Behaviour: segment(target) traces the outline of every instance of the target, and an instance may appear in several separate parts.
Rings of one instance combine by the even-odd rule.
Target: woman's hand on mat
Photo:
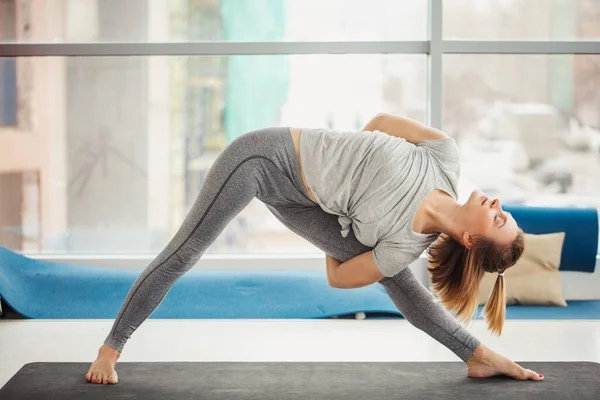
[[[506,375],[518,380],[543,380],[543,375],[529,369],[525,369],[507,358],[502,356],[481,344],[480,344],[472,356],[467,362],[467,376],[475,378],[485,378],[497,375]]]
[[[99,350],[97,359],[92,364],[86,376],[86,380],[93,383],[112,384],[118,383],[118,376],[114,367],[120,355],[118,351],[106,345],[102,345]]]

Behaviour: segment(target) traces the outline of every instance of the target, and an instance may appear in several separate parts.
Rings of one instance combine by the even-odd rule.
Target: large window
[[[158,0],[45,0],[41,2],[28,0],[0,0],[0,3],[18,3],[20,11],[20,21],[31,21],[33,29],[25,35],[9,38],[10,42],[65,42],[69,43],[92,42],[177,42],[191,40],[229,41],[332,41],[425,40],[427,36],[427,1],[406,2],[395,0]],[[35,29],[43,26],[51,29]]]
[[[359,130],[373,114],[383,111],[405,115],[444,130],[456,139],[462,152],[461,199],[475,186],[510,203],[565,207],[600,207],[600,192],[596,185],[600,161],[600,2],[589,0],[463,0],[403,2],[395,0],[131,0],[50,1],[0,0],[2,15],[0,31],[0,101],[0,123],[0,189],[12,194],[0,196],[0,245],[28,253],[86,255],[157,254],[176,232],[197,196],[206,173],[222,149],[240,134],[259,127],[281,125]],[[319,250],[283,226],[260,201],[255,200],[232,221],[207,254],[320,254]]]
[[[34,77],[30,99],[34,126],[13,136],[12,146],[0,146],[0,165],[17,170],[36,168],[45,178],[39,186],[42,210],[5,208],[3,213],[20,214],[30,222],[32,213],[40,218],[34,223],[42,228],[36,242],[24,241],[22,250],[55,253],[93,254],[97,253],[146,254],[160,251],[179,227],[196,199],[209,168],[226,145],[245,132],[267,126],[327,127],[348,130],[361,130],[371,117],[381,110],[405,115],[426,122],[426,55],[322,55],[307,55],[103,57],[36,57],[16,60],[30,62]],[[316,252],[315,248],[282,225],[259,200],[255,200],[232,221],[206,253],[265,253]],[[8,231],[21,231],[21,223],[1,227]],[[22,191],[21,187],[13,186],[12,191]]]
[[[448,39],[501,40],[559,40],[600,39],[600,6],[596,0],[448,0],[443,2],[444,22],[443,28],[444,38]]]
[[[539,206],[579,207],[600,207],[600,186],[598,182],[600,171],[600,55],[460,55],[444,56],[443,93],[443,128],[455,137],[462,151],[461,170],[463,181],[479,188],[490,196],[500,196],[505,202]]]

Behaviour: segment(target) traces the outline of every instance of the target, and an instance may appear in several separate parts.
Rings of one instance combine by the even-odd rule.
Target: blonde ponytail
[[[429,264],[428,271],[431,277],[432,285],[432,291],[439,296],[441,304],[445,306],[449,311],[455,312],[459,320],[467,322],[474,317],[478,307],[479,286],[485,272],[496,273],[502,273],[517,262],[524,250],[524,232],[519,229],[517,236],[513,242],[507,246],[499,246],[493,242],[481,236],[475,236],[473,245],[470,250],[449,235],[444,234],[428,249],[429,257]],[[484,317],[490,331],[497,335],[501,334],[505,316],[506,300],[504,276],[499,275],[489,299],[484,309]]]
[[[491,332],[499,336],[501,335],[505,318],[506,300],[505,283],[503,274],[499,274],[497,278],[491,294],[484,308],[483,313],[485,319]]]

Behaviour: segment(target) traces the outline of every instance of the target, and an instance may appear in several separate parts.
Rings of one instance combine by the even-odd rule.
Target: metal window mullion
[[[0,44],[0,57],[55,56],[163,56],[222,55],[262,55],[295,54],[377,54],[385,53],[412,54],[423,54],[429,51],[429,41],[376,41],[374,42],[205,42],[131,43],[121,42],[99,43],[8,43]]]
[[[433,127],[438,129],[442,129],[442,92],[443,94],[442,82],[442,0],[429,0],[428,30],[430,43],[428,61],[427,96],[428,124]]]
[[[504,41],[442,40],[442,25],[441,0],[430,0],[429,32],[430,40],[420,41],[333,42],[220,42],[144,43],[119,42],[101,43],[0,43],[0,57],[53,56],[158,56],[181,55],[250,55],[273,54],[378,54],[382,53],[399,54],[423,54],[432,53],[431,44],[434,55],[445,54],[600,54],[600,41],[585,40],[579,41]]]
[[[498,41],[446,40],[441,43],[442,49],[442,53],[453,54],[600,54],[600,41]]]

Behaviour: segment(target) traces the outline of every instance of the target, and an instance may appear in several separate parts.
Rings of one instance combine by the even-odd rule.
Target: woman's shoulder
[[[422,148],[427,149],[436,155],[441,157],[448,158],[460,158],[460,152],[458,146],[456,142],[452,137],[447,136],[439,139],[431,140],[425,140],[420,142],[415,146]]]
[[[436,233],[427,234],[423,233],[414,232],[411,227],[407,224],[394,232],[382,237],[378,243],[385,243],[386,246],[395,247],[407,251],[412,250],[415,252],[421,252],[440,236]]]

